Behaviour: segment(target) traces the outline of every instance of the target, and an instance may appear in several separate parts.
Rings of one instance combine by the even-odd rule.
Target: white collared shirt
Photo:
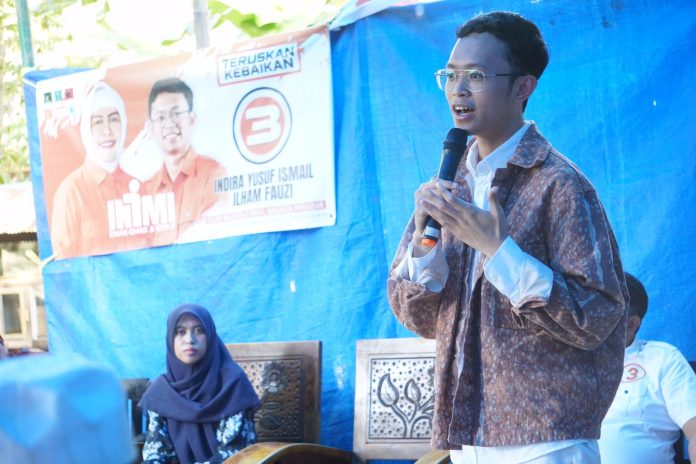
[[[685,423],[696,416],[696,374],[677,348],[664,342],[636,340],[626,349],[623,376],[613,402],[603,422],[599,444],[603,464],[649,464],[673,462],[674,456],[673,444],[678,438]]]

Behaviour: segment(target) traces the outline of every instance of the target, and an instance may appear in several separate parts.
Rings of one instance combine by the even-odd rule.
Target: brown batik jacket
[[[509,225],[509,234],[524,251],[549,266],[553,273],[553,286],[549,299],[533,298],[516,307],[483,277],[483,258],[475,270],[475,288],[470,302],[464,301],[468,284],[470,248],[443,229],[440,243],[448,262],[449,276],[442,292],[436,293],[391,273],[388,282],[388,298],[396,317],[409,329],[426,338],[436,338],[435,401],[432,446],[441,449],[457,449],[464,445],[493,446],[518,445],[569,439],[595,439],[599,437],[601,422],[612,401],[622,375],[627,294],[618,248],[608,220],[592,185],[570,161],[554,149],[533,124],[527,131],[506,168],[496,171],[492,185],[499,187],[499,198]],[[412,239],[414,225],[412,220],[405,232],[392,265],[392,269],[401,262]],[[460,197],[470,203],[471,193],[464,179],[468,173],[463,160],[456,175]],[[463,371],[459,375],[457,366],[458,340],[462,340]]]

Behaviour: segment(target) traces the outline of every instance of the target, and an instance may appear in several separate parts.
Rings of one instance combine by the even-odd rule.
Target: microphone
[[[462,157],[466,149],[468,135],[465,129],[453,128],[448,131],[443,143],[442,157],[437,178],[449,181],[453,180]],[[434,247],[439,239],[441,225],[435,220],[430,217],[428,217],[424,231],[421,244],[428,247]]]

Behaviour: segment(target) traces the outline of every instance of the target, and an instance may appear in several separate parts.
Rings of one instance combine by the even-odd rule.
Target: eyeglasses
[[[479,70],[465,70],[441,69],[434,73],[440,90],[447,92],[451,92],[455,88],[458,78],[464,79],[466,89],[470,92],[481,92],[484,88],[486,78],[505,76],[514,76],[516,77],[525,75],[525,73],[500,73],[486,74]]]
[[[160,126],[164,126],[167,120],[171,120],[174,124],[178,124],[184,121],[186,115],[190,114],[190,110],[179,111],[172,110],[168,114],[163,112],[156,115],[150,119],[155,125]]]

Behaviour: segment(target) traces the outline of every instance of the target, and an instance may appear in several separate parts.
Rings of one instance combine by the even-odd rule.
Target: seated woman
[[[140,405],[148,413],[149,422],[146,440],[143,450],[143,462],[147,464],[167,464],[220,463],[254,441],[256,437],[253,415],[260,403],[245,373],[233,360],[218,335],[210,313],[203,307],[191,304],[185,304],[174,309],[168,318],[166,342],[167,350],[167,373],[158,377],[143,395]]]

